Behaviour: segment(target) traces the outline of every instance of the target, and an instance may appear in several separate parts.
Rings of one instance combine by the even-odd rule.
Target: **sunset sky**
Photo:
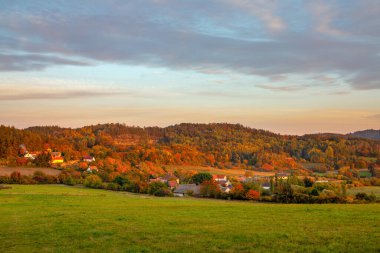
[[[216,122],[229,122],[285,134],[298,134],[322,132],[346,133],[352,131],[380,127],[380,5],[378,0],[307,1],[233,0],[130,0],[61,0],[50,1],[42,0],[0,0],[0,124],[11,125],[21,128],[36,125],[56,125],[68,127],[78,127],[91,124],[116,122],[142,126],[164,126],[185,122],[201,123]]]

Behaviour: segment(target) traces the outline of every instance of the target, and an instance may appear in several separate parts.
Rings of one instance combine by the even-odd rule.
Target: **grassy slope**
[[[34,172],[39,171],[40,171],[48,175],[52,175],[56,176],[60,174],[61,172],[61,170],[49,168],[39,168],[29,167],[31,168],[25,167],[0,167],[0,176],[9,176],[14,172],[16,171],[21,173],[23,175],[32,176]]]
[[[380,248],[378,241],[380,233],[380,204],[354,205],[296,205],[262,204],[195,199],[158,198],[114,192],[56,185],[16,186],[11,189],[0,191],[0,252],[167,252],[296,252],[379,252]]]
[[[377,198],[379,198],[380,200],[380,187],[378,186],[365,186],[367,187],[362,187],[352,188],[348,190],[348,194],[353,196],[357,194],[358,193],[363,192],[369,194],[375,194]]]

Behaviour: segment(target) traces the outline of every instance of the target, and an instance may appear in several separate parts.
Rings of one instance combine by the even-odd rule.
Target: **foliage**
[[[172,194],[172,193],[166,184],[165,184],[161,182],[153,182],[149,184],[147,193],[153,195],[158,196],[171,196]]]
[[[328,171],[345,167],[356,168],[368,167],[372,162],[380,159],[380,146],[379,141],[356,138],[343,135],[320,134],[316,135],[294,136],[283,136],[266,131],[248,128],[237,124],[180,124],[164,128],[152,127],[143,128],[126,126],[122,124],[107,124],[88,126],[76,129],[71,129],[55,127],[36,127],[20,130],[12,127],[0,126],[0,158],[6,159],[9,164],[16,160],[19,154],[21,144],[25,144],[29,151],[44,151],[41,157],[37,157],[35,164],[39,166],[48,166],[48,158],[47,153],[49,149],[62,151],[66,160],[80,160],[83,155],[90,154],[96,157],[98,166],[109,172],[117,171],[126,172],[133,167],[141,166],[141,170],[161,171],[158,165],[189,165],[216,166],[222,168],[238,168],[262,170],[299,169],[299,162],[304,161],[320,164],[324,171]],[[82,169],[86,169],[83,163]]]
[[[206,180],[201,183],[200,195],[204,197],[208,197],[217,198],[221,196],[221,192],[218,183],[213,180]]]
[[[85,178],[84,185],[91,188],[101,188],[102,184],[102,179],[97,175],[90,175]]]
[[[204,172],[206,173],[198,173],[192,176],[192,182],[198,185],[203,183],[204,181],[208,181],[212,180],[212,175],[210,173]]]

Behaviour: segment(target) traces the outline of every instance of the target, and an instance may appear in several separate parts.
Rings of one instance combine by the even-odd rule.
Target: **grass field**
[[[256,175],[259,176],[274,176],[276,172],[264,172],[248,170],[238,169],[219,169],[214,167],[194,166],[173,165],[164,165],[167,170],[171,172],[172,172],[179,169],[188,170],[193,170],[199,172],[207,172],[213,174],[220,174],[228,176],[239,176],[243,175],[244,176],[246,172],[252,173],[250,174],[254,176]]]
[[[0,252],[380,252],[380,204],[345,205],[341,204],[311,205],[297,205],[263,204],[201,199],[159,198],[142,195],[57,185],[12,185],[12,189],[0,190]]]
[[[12,174],[12,173],[16,171],[21,173],[23,175],[29,176],[33,175],[34,172],[39,171],[40,171],[48,175],[58,176],[61,172],[60,170],[49,168],[38,168],[30,167],[32,168],[22,167],[0,167],[0,176],[8,176]]]
[[[378,186],[365,186],[367,187],[362,187],[352,188],[347,191],[349,195],[353,195],[353,196],[357,194],[358,193],[363,192],[367,194],[375,194],[378,199],[380,199],[380,187]]]

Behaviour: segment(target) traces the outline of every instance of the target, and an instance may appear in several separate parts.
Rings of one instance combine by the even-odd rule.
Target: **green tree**
[[[212,180],[212,176],[211,174],[206,172],[201,172],[203,173],[200,173],[193,175],[192,180],[193,184],[194,183],[198,185],[203,183],[201,182]]]

